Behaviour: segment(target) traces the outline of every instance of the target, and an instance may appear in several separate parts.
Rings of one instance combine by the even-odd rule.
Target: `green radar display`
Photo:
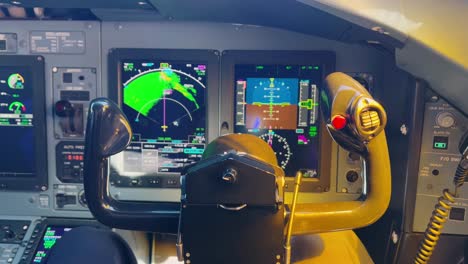
[[[175,176],[179,175],[185,166],[200,160],[205,148],[206,110],[205,101],[206,97],[207,65],[202,63],[146,60],[123,60],[120,65],[122,109],[129,121],[134,135],[131,145],[123,155],[123,170],[119,171],[119,175],[151,175],[159,177],[169,177],[168,183],[164,180],[164,185],[172,185]],[[155,184],[160,181],[155,179]]]
[[[123,110],[132,123],[132,129],[143,138],[156,139],[162,137],[185,141],[190,136],[195,135],[197,128],[205,128],[205,109],[206,65],[188,63],[172,64],[165,62],[158,62],[133,61],[124,63],[123,72],[124,81],[123,86]]]

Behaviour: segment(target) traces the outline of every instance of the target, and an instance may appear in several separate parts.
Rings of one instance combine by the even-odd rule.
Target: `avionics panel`
[[[44,64],[43,57],[37,56],[15,56],[0,56],[0,133],[2,137],[2,146],[0,150],[0,156],[4,159],[0,164],[0,189],[7,190],[26,190],[43,191],[47,189],[47,174],[46,159],[47,153],[45,141],[45,115]]]
[[[268,143],[275,152],[279,166],[283,168],[287,176],[293,177],[299,171],[304,173],[304,188],[314,192],[328,191],[330,182],[329,165],[321,166],[325,163],[329,163],[330,155],[325,153],[331,146],[323,130],[320,114],[320,93],[325,75],[331,72],[335,64],[334,54],[330,52],[300,51],[296,52],[286,51],[228,51],[223,54],[223,84],[234,86],[234,132],[254,134]]]
[[[438,201],[438,197],[442,195],[444,189],[448,189],[453,192],[454,188],[454,176],[461,158],[461,154],[458,147],[461,139],[468,128],[468,118],[438,95],[427,90],[425,94],[425,101],[424,118],[419,163],[419,169],[417,177],[417,188],[414,212],[413,231],[418,232],[424,232],[431,217],[431,213]],[[468,235],[468,217],[466,212],[468,211],[468,190],[466,184],[458,190],[458,197],[456,198],[444,227],[443,233],[464,235]]]
[[[115,186],[130,187],[180,188],[179,177],[184,167],[200,160],[205,148],[207,133],[207,108],[206,101],[210,84],[216,83],[218,76],[218,58],[213,51],[199,50],[172,50],[118,49],[112,51],[110,55],[110,72],[117,72],[117,84],[109,86],[117,90],[117,96],[112,99],[117,99],[129,121],[133,132],[133,139],[128,149],[112,158],[111,163],[111,181]]]

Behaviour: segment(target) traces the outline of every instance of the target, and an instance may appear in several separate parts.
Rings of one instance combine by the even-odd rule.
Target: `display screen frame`
[[[334,51],[308,51],[260,50],[226,50],[222,52],[221,65],[221,85],[223,88],[220,104],[232,107],[225,107],[221,116],[222,128],[221,134],[228,133],[233,133],[235,128],[234,98],[235,94],[235,65],[247,65],[251,64],[260,65],[316,65],[322,67],[322,80],[335,69],[336,57]],[[329,191],[330,185],[331,169],[332,141],[326,130],[323,118],[320,118],[321,122],[318,135],[319,141],[319,157],[320,157],[318,170],[319,174],[319,178],[303,178],[301,191],[308,192],[324,192]],[[287,175],[286,180],[285,191],[293,191],[293,175]],[[318,113],[321,114],[321,109]]]
[[[205,97],[205,109],[206,113],[205,120],[205,144],[207,144],[218,136],[219,132],[217,122],[219,119],[219,104],[218,106],[220,56],[219,51],[213,50],[172,49],[151,49],[129,48],[117,48],[109,50],[108,61],[108,97],[122,107],[122,100],[123,82],[121,74],[122,63],[126,61],[136,61],[140,60],[157,61],[166,61],[172,63],[181,63],[202,64],[206,65],[207,71]],[[122,183],[118,187],[140,187],[124,183],[131,178],[125,177],[119,177]],[[165,185],[155,188],[165,188]],[[144,188],[149,186],[140,186]]]
[[[59,228],[70,228],[72,229],[84,226],[93,227],[102,230],[110,230],[108,227],[94,220],[88,219],[64,218],[47,218],[42,222],[38,224],[35,228],[41,236],[38,236],[34,245],[34,249],[30,252],[34,254],[29,255],[27,262],[32,264],[39,248],[39,244],[42,242],[46,231],[48,227]],[[48,252],[53,249],[53,246]],[[47,260],[47,255],[44,260]]]
[[[35,174],[28,177],[18,177],[0,176],[0,190],[17,191],[44,191],[48,189],[47,156],[46,130],[45,107],[45,73],[44,58],[41,56],[17,55],[0,56],[0,67],[23,67],[29,70],[31,77],[31,83],[34,83],[33,90],[33,115],[34,151],[35,157],[34,162]]]

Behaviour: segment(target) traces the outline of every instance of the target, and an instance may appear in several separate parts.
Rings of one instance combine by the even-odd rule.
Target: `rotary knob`
[[[57,116],[62,117],[70,117],[73,115],[74,111],[73,105],[68,101],[66,100],[59,100],[61,101],[57,101],[55,105],[55,112]]]
[[[449,128],[455,125],[455,119],[452,113],[448,112],[442,112],[437,116],[436,121],[437,125],[441,126],[439,127]]]

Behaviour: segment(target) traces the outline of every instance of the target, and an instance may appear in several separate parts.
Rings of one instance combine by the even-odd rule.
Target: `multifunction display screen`
[[[0,67],[0,133],[3,139],[0,151],[0,156],[7,158],[2,162],[0,162],[0,178],[5,177],[31,177],[35,175],[35,151],[33,106],[34,88],[30,67]]]
[[[170,177],[179,176],[185,166],[200,160],[205,148],[206,117],[206,108],[205,103],[207,79],[207,64],[185,61],[139,60],[122,60],[120,66],[121,85],[120,96],[122,108],[132,127],[133,137],[131,144],[121,156],[123,167],[113,166],[120,176],[165,176]],[[170,182],[178,183],[178,178]]]
[[[46,263],[48,254],[58,240],[60,240],[64,234],[73,229],[70,227],[52,226],[48,226],[37,248],[34,256],[31,263]]]
[[[254,134],[267,142],[276,154],[278,165],[284,169],[287,176],[294,176],[297,171],[301,170],[305,177],[318,177],[319,151],[319,139],[318,135],[320,122],[319,107],[319,90],[321,85],[322,75],[321,66],[313,65],[235,65],[235,112],[235,132]]]

